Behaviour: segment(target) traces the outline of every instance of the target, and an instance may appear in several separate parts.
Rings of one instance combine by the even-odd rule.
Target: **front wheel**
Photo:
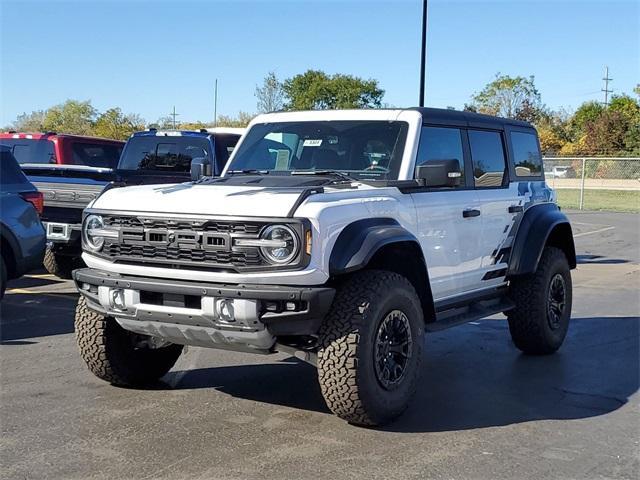
[[[415,389],[420,371],[423,341],[424,321],[420,301],[414,288],[407,279],[395,273],[371,270],[357,273],[347,279],[338,289],[331,309],[320,331],[320,348],[318,352],[318,374],[322,393],[328,406],[333,413],[353,424],[366,425],[383,425],[398,417],[406,408]]]
[[[140,386],[154,382],[167,373],[174,365],[182,352],[183,346],[174,344],[162,345],[157,342],[151,337],[136,334],[123,329],[114,318],[104,316],[88,308],[84,297],[80,297],[76,308],[75,323],[76,337],[81,356],[92,373],[99,378],[115,385],[124,386]]]
[[[538,355],[553,353],[559,349],[563,342],[567,333],[570,319],[572,303],[572,283],[568,261],[563,251],[554,247],[546,247],[543,252],[537,269],[535,273],[512,279],[510,286],[510,296],[517,306],[507,313],[509,328],[514,343],[523,353]]]

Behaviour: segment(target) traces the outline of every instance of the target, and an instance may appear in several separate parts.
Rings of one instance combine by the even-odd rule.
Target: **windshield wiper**
[[[238,175],[249,175],[253,174],[258,175],[264,175],[269,174],[269,170],[247,169],[242,169],[240,170],[229,170],[225,173],[227,174]]]
[[[359,182],[359,180],[344,173],[334,170],[304,170],[302,171],[292,171],[290,175],[317,175],[332,176],[344,182],[348,182],[350,183],[355,182]]]

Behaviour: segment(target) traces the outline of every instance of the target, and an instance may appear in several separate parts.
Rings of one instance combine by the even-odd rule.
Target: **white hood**
[[[273,188],[217,185],[202,185],[187,183],[178,184],[138,186],[112,189],[106,192],[95,201],[91,208],[137,212],[150,212],[180,214],[196,213],[206,215],[264,216],[264,212],[268,212],[268,216],[286,217],[300,195],[302,188]]]

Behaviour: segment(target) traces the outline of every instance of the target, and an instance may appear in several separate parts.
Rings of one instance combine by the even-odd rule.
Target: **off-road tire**
[[[536,272],[512,279],[510,283],[510,297],[517,304],[515,308],[507,312],[510,333],[515,346],[526,354],[539,355],[551,354],[558,350],[564,341],[568,329],[571,312],[572,298],[572,286],[569,265],[566,257],[563,251],[554,247],[546,247],[543,251]],[[549,295],[552,279],[559,274],[563,278],[565,287],[565,305],[564,310],[556,327],[552,329],[549,311]]]
[[[76,257],[69,256],[55,253],[49,246],[45,252],[43,263],[46,270],[50,273],[62,279],[71,279],[73,270],[80,267],[81,263],[81,259]]]
[[[424,318],[419,298],[411,283],[401,275],[385,271],[367,270],[349,276],[338,288],[331,308],[319,332],[318,371],[320,387],[327,405],[334,414],[353,424],[372,426],[384,425],[398,417],[406,408],[415,390],[421,368],[424,327]],[[411,333],[412,351],[399,384],[393,389],[384,388],[376,373],[375,364],[375,346],[378,329],[387,315],[398,309],[407,317]]]
[[[1,301],[4,296],[8,279],[7,271],[4,259],[1,254],[0,256],[0,299]]]
[[[142,386],[153,383],[166,374],[174,365],[182,352],[183,346],[174,344],[160,348],[136,348],[132,340],[132,334],[120,326],[115,319],[100,314],[88,308],[84,297],[80,297],[77,305],[75,317],[75,329],[77,342],[81,356],[92,373],[101,379],[118,386]]]

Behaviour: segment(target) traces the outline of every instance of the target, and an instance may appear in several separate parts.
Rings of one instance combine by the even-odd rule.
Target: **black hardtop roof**
[[[449,109],[418,107],[414,107],[409,110],[416,110],[422,115],[424,123],[445,124],[484,128],[498,128],[502,129],[506,125],[529,128],[534,128],[530,123],[523,121],[498,117],[466,111],[460,111]]]

